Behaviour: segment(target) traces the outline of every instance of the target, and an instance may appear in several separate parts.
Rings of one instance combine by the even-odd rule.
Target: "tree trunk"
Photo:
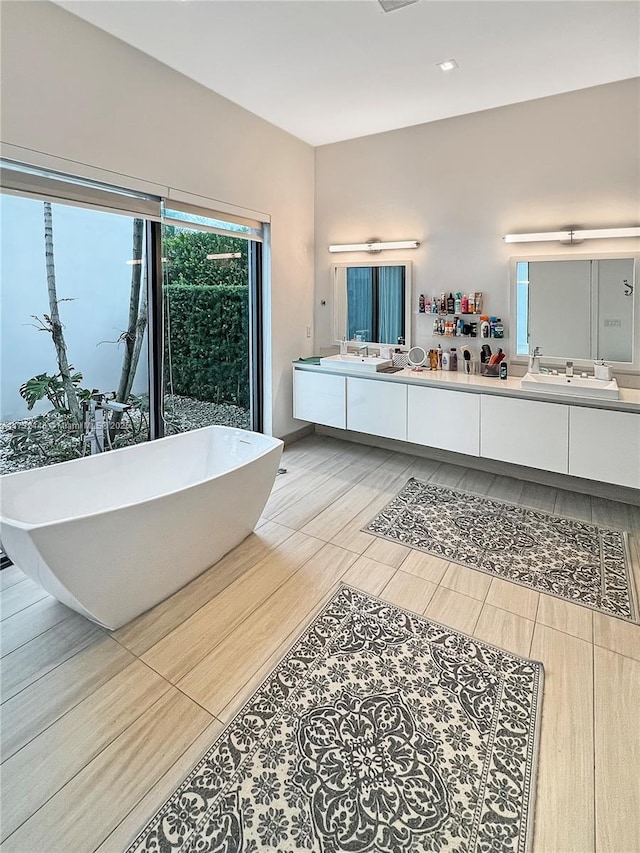
[[[124,403],[128,399],[137,367],[137,360],[135,353],[141,309],[140,302],[140,296],[142,276],[142,251],[144,228],[144,221],[136,218],[133,222],[133,234],[131,282],[128,326],[124,336],[125,349],[119,384],[116,394],[116,400]]]
[[[137,370],[144,334],[146,329],[148,312],[147,305],[147,287],[142,285],[142,254],[144,230],[144,220],[134,219],[133,226],[132,267],[128,327],[124,335],[125,349],[118,389],[116,393],[116,400],[125,404],[129,397]],[[110,424],[110,436],[112,442],[115,438],[116,432],[122,420],[122,412],[114,412],[111,417]]]
[[[56,286],[53,240],[53,228],[51,202],[44,202],[45,250],[46,271],[50,312],[50,322],[52,338],[56,351],[58,366],[65,393],[70,414],[76,424],[80,425],[82,420],[79,403],[71,377],[70,367],[68,362],[66,345],[59,313]]]

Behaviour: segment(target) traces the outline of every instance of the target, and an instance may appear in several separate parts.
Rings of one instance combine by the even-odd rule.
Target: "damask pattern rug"
[[[543,671],[541,664],[512,655],[343,585],[131,846],[128,853],[190,851],[216,853],[314,851],[321,853],[409,853],[413,851],[441,851],[463,853],[521,853],[530,850]]]
[[[638,622],[638,610],[634,591],[626,533],[461,491],[421,482],[412,478],[400,492],[364,530],[370,533],[530,588],[632,622]]]

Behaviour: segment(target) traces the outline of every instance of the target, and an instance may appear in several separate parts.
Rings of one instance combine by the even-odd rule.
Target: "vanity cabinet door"
[[[477,456],[479,456],[480,395],[428,387],[420,387],[412,385],[408,389],[408,424],[407,435],[408,441],[422,445]]]
[[[629,487],[640,489],[640,414],[573,406],[570,411],[569,452],[569,473],[576,476]]]
[[[564,474],[568,473],[568,440],[569,406],[565,405],[497,396],[481,395],[481,434],[480,445],[482,457]]]
[[[293,382],[293,414],[294,418],[328,426],[344,429],[346,425],[346,377],[341,376],[294,369]]]
[[[407,386],[403,383],[394,383],[377,380],[347,377],[347,429],[355,431],[400,440],[407,440]]]

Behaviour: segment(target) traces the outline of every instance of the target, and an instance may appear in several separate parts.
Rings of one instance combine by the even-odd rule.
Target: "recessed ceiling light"
[[[449,59],[442,62],[437,63],[437,67],[439,67],[441,71],[450,71],[455,69],[459,67],[455,59]]]

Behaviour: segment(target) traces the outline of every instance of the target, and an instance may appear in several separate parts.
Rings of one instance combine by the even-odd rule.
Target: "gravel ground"
[[[51,412],[47,414],[12,422],[0,423],[0,475],[58,463],[81,456],[81,445],[77,434],[70,434],[64,416]],[[165,397],[165,417],[166,433],[171,434],[214,424],[250,429],[250,412],[240,407],[229,404],[213,403],[175,395]],[[141,423],[143,416],[139,410],[130,410],[131,420],[123,419],[125,429],[119,434],[118,447],[146,440],[146,423]],[[15,452],[11,447],[11,440],[17,436],[22,436],[23,447]]]

